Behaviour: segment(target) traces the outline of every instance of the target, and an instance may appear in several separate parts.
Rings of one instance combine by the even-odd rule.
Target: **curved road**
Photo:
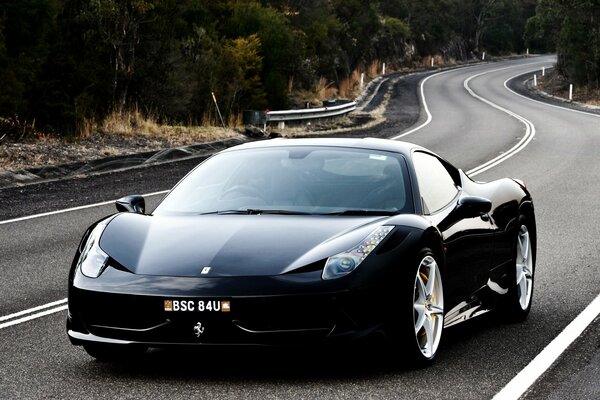
[[[114,211],[111,204],[0,224],[0,398],[140,398],[144,397],[171,398],[386,398],[487,399],[497,394],[598,295],[600,288],[600,255],[598,251],[600,177],[600,117],[556,108],[523,98],[508,90],[504,84],[509,78],[550,66],[554,60],[547,56],[460,68],[428,76],[421,87],[425,106],[417,123],[407,130],[387,124],[382,132],[388,136],[418,143],[440,154],[482,181],[507,176],[522,178],[533,193],[540,232],[533,310],[525,324],[506,324],[489,315],[446,331],[445,347],[435,365],[422,371],[403,367],[376,343],[348,348],[306,349],[291,350],[232,348],[189,351],[154,351],[141,361],[119,366],[97,362],[67,342],[64,326],[67,271],[78,240],[88,223]],[[598,348],[598,320],[549,374],[555,381],[542,378],[527,397],[569,398],[596,367]],[[98,187],[110,199],[132,192],[147,193],[168,188],[194,163],[187,162],[160,169],[156,182],[140,172],[131,172],[128,179],[115,178],[108,187]],[[44,196],[29,208],[44,211]],[[99,177],[85,177],[86,186],[93,186]],[[560,373],[561,363],[569,362],[566,373]],[[590,394],[599,388],[592,377]],[[57,196],[48,185],[46,197]],[[571,398],[585,398],[588,394],[584,391]],[[160,195],[150,197],[150,203],[157,201]],[[31,309],[57,301],[45,308]],[[33,202],[24,196],[22,203]]]

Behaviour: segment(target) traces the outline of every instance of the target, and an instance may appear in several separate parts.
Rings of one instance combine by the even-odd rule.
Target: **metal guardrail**
[[[357,104],[354,100],[352,102],[326,107],[293,110],[271,111],[266,112],[266,122],[283,122],[305,120],[338,116],[348,113],[356,109]]]
[[[346,114],[357,109],[357,102],[353,101],[352,102],[316,108],[312,108],[291,110],[263,111],[254,111],[250,110],[244,111],[244,123],[248,125],[265,125],[271,122],[276,123],[296,122],[306,120],[318,119],[334,117]]]

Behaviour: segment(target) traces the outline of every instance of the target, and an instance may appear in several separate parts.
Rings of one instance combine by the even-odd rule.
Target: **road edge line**
[[[531,387],[555,362],[564,352],[600,314],[600,293],[580,314],[565,327],[561,333],[557,336],[523,369],[499,392],[494,396],[492,400],[515,400],[521,398]]]

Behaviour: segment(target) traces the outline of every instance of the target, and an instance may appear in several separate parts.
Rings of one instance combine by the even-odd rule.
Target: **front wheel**
[[[409,360],[416,362],[417,366],[427,366],[436,358],[442,337],[444,320],[444,302],[442,278],[438,264],[431,249],[425,248],[420,252],[416,262],[411,270],[409,278],[410,288],[410,296],[401,295],[405,300],[410,300],[410,304],[401,305],[399,319],[392,326],[392,340],[396,341],[395,345],[402,354],[407,355]]]

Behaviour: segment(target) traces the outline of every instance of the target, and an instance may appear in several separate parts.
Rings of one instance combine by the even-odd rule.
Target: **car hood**
[[[190,276],[254,276],[277,275],[295,270],[353,247],[378,226],[384,224],[388,217],[264,215],[209,215],[187,216],[151,216],[129,213],[124,213],[116,216],[106,227],[101,237],[100,247],[116,261],[133,273],[145,275]]]

